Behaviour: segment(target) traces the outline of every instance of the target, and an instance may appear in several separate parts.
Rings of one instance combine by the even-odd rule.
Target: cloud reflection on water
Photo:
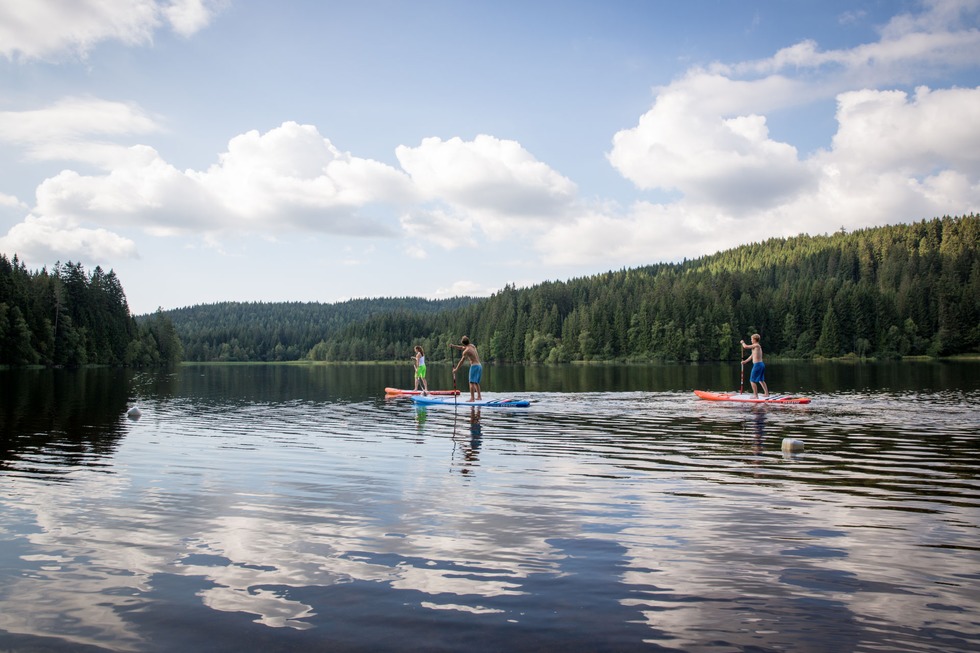
[[[473,421],[431,411],[421,426],[410,407],[386,404],[367,416],[338,405],[328,417],[315,406],[252,407],[240,421],[235,410],[193,413],[161,404],[133,424],[105,470],[77,468],[66,483],[50,483],[42,474],[12,469],[0,476],[0,523],[6,568],[22,571],[4,575],[0,629],[126,651],[147,649],[146,634],[131,616],[182,599],[162,589],[167,575],[191,579],[201,606],[227,614],[243,613],[264,627],[308,630],[331,621],[333,604],[313,600],[305,589],[367,583],[382,585],[423,610],[517,623],[588,606],[579,627],[596,618],[643,622],[649,641],[695,651],[711,637],[762,647],[791,648],[817,624],[835,623],[839,630],[828,646],[855,645],[873,628],[885,640],[904,630],[949,629],[963,638],[979,636],[966,622],[977,607],[968,587],[980,560],[974,547],[980,491],[975,479],[934,476],[935,455],[916,441],[863,453],[849,444],[881,438],[878,427],[836,413],[834,424],[789,412],[758,415],[728,411],[673,414],[657,401],[630,394],[589,412],[559,402],[524,416],[480,415],[478,456],[473,456]],[[785,462],[778,450],[781,435],[802,429],[811,445],[799,460]],[[941,606],[965,606],[966,615]],[[946,492],[945,503],[927,494]]]

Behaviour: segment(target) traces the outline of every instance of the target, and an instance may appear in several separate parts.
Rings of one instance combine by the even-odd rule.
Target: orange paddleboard
[[[774,394],[768,396],[760,395],[756,398],[750,393],[722,392],[713,392],[709,391],[695,390],[694,392],[699,398],[712,401],[724,401],[769,404],[807,404],[811,402],[810,398],[804,397]]]

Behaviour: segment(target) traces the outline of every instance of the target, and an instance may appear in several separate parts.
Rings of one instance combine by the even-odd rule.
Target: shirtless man
[[[459,362],[454,366],[453,371],[454,375],[464,361],[468,361],[469,365],[469,379],[470,401],[482,400],[481,388],[480,385],[482,374],[482,367],[476,347],[471,344],[467,336],[463,336],[460,345],[450,344],[450,347],[461,350],[461,357]]]
[[[746,359],[742,360],[742,364],[752,361],[753,365],[750,375],[750,381],[753,391],[753,398],[758,400],[758,389],[757,384],[761,384],[764,391],[764,396],[768,397],[769,393],[765,379],[765,365],[763,361],[763,351],[760,342],[760,334],[753,334],[751,337],[751,344],[746,344],[744,340],[739,341],[744,351],[746,348],[752,352]]]

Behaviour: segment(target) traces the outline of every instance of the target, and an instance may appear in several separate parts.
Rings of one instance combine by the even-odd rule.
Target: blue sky
[[[180,0],[0,0],[0,251],[36,269],[71,260],[117,272],[134,314],[216,301],[339,301],[355,297],[487,295],[510,283],[520,286],[699,256],[763,239],[922,220],[980,211],[980,0],[608,1],[280,2]]]

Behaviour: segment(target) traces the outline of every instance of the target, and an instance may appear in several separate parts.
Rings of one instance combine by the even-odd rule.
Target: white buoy
[[[127,416],[132,419],[137,419],[141,416],[141,412],[139,408],[134,406],[127,411]]]
[[[782,441],[782,451],[795,453],[804,451],[804,442],[801,440],[790,438],[784,438]]]

